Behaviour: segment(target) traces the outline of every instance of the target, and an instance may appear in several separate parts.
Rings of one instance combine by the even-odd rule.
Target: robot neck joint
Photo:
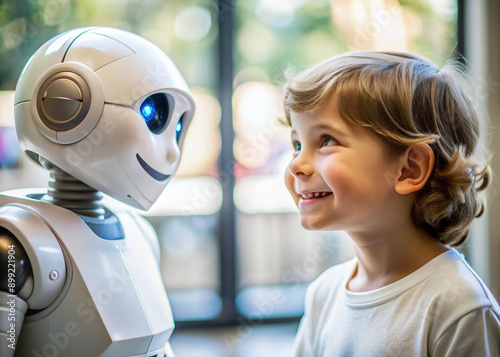
[[[50,175],[48,193],[43,198],[44,201],[67,209],[79,215],[104,219],[105,213],[102,201],[103,196],[102,192],[94,189],[55,166],[50,169]]]

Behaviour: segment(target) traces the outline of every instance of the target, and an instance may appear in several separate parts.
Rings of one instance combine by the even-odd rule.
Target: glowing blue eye
[[[149,98],[142,104],[141,109],[141,113],[144,118],[147,122],[151,120],[154,116],[155,112],[155,109],[150,98]]]
[[[146,98],[143,102],[140,107],[140,114],[144,120],[148,127],[151,132],[155,134],[160,134],[165,128],[169,118],[170,114],[171,102],[173,103],[173,99],[170,99],[170,96],[163,93],[156,93]]]
[[[178,143],[179,141],[179,139],[182,132],[183,126],[183,120],[186,114],[185,112],[184,114],[182,114],[179,120],[176,125],[176,139]]]

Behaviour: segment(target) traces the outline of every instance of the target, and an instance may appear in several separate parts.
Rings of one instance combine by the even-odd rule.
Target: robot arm
[[[47,225],[31,212],[21,207],[15,206],[2,206],[0,210],[0,265],[2,263],[0,289],[0,356],[14,356],[27,308],[34,310],[42,310],[51,305],[56,299],[63,287],[66,275],[66,270],[64,258],[61,248],[57,240]]]
[[[33,289],[32,270],[31,265],[25,250],[13,234],[4,228],[0,228],[0,261],[3,266],[1,271],[0,290],[0,351],[2,356],[13,356],[24,318],[28,306],[25,300],[27,296],[31,295]]]

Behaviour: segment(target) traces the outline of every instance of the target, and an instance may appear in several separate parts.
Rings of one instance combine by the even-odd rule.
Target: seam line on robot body
[[[110,62],[105,64],[98,68],[97,68],[94,70],[93,71],[97,74],[98,71],[116,62],[128,57],[137,55],[138,54],[134,52],[133,54],[130,54],[116,59]],[[114,103],[107,103],[109,104],[116,104]],[[119,105],[121,104],[117,104],[115,105]],[[107,102],[105,102],[106,105]]]
[[[100,35],[107,38],[111,39],[123,45],[132,51],[134,55],[138,53],[139,52],[137,52],[129,46],[121,41],[117,39],[107,35],[97,32],[94,34]]]
[[[15,103],[14,106],[15,106],[19,104],[27,103],[31,102],[31,99],[27,99],[29,100],[25,100]]]
[[[87,29],[88,30],[82,32],[75,37],[68,46],[68,48],[66,49],[61,61],[61,63],[64,63],[69,50],[70,50],[73,44],[79,37],[88,32],[92,30],[96,29],[96,27],[94,27]]]
[[[133,284],[135,290],[138,297],[149,327],[151,332],[153,335],[149,341],[148,350],[153,340],[154,333],[154,329],[151,322],[149,315],[145,306],[144,303],[142,296],[137,285],[135,277],[128,263],[128,261],[123,251],[121,246],[116,242],[114,242],[119,251],[125,265],[129,274],[129,276]],[[127,239],[126,235],[124,239]]]

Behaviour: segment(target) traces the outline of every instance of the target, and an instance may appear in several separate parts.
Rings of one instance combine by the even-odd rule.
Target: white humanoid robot
[[[106,198],[103,193],[133,207],[146,210],[154,203],[178,167],[184,136],[194,112],[194,103],[183,77],[168,57],[151,43],[131,33],[111,28],[94,27],[68,31],[48,41],[30,59],[19,79],[15,97],[15,116],[17,133],[23,150],[29,158],[50,170],[49,189],[22,189],[0,194],[0,261],[3,273],[0,289],[0,355],[40,357],[153,356],[162,357],[172,353],[168,342],[175,324],[159,270],[159,244],[155,233],[143,218]]]

